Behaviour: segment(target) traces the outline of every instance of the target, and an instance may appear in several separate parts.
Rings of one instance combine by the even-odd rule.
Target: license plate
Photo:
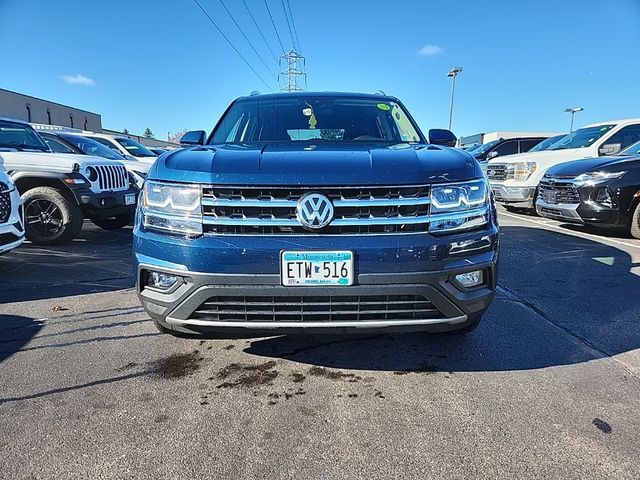
[[[132,193],[130,194],[125,194],[125,205],[134,205],[136,202],[136,194]]]
[[[281,255],[281,281],[283,286],[348,286],[353,284],[353,252],[347,251],[283,251]]]
[[[557,203],[556,196],[556,192],[554,191],[546,191],[544,192],[543,193],[543,198],[546,203],[553,204]]]

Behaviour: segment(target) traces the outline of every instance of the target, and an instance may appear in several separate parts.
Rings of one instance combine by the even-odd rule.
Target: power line
[[[298,50],[297,49],[296,44],[294,38],[293,32],[292,31],[291,26],[287,12],[287,11],[284,0],[281,0],[282,5],[284,12],[288,28],[290,34],[294,49]]]
[[[275,32],[283,54],[285,53],[285,50],[283,45],[275,23],[270,9],[268,5],[267,0],[264,0],[265,5],[267,10],[273,27]]]
[[[291,21],[293,28],[294,33],[297,46],[299,53],[301,53],[301,49],[296,27],[289,0],[285,0],[287,1],[287,5],[289,12],[289,16],[291,17]]]
[[[278,60],[268,41],[267,40],[258,24],[245,0],[242,0],[243,3],[248,13],[257,29],[266,45],[275,61],[279,61]]]
[[[276,74],[272,71],[246,35],[230,11],[225,4],[223,0],[219,0],[221,4],[226,11],[229,15],[233,22],[256,55],[261,62],[273,77],[275,78]]]
[[[193,0],[201,10],[220,34],[227,42],[231,47],[252,71],[262,82],[268,88],[273,91],[272,87],[266,82],[239,51],[233,44],[220,28],[202,6],[198,0]]]

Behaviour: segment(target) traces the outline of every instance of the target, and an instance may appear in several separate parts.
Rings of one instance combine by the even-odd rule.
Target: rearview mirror
[[[500,155],[499,154],[497,151],[492,151],[487,154],[486,159],[489,160],[494,158]]]
[[[446,146],[451,147],[455,147],[457,142],[457,138],[451,131],[444,129],[430,129],[428,133],[429,139],[430,144]]]
[[[206,132],[201,130],[197,130],[195,131],[190,131],[186,133],[181,137],[180,142],[181,145],[203,145],[205,141],[206,137]]]

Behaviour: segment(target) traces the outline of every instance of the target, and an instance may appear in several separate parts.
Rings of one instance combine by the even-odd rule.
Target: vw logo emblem
[[[330,200],[324,195],[316,193],[310,193],[303,196],[298,202],[296,210],[296,215],[298,220],[305,228],[317,230],[326,226],[332,221],[334,213],[334,209]]]

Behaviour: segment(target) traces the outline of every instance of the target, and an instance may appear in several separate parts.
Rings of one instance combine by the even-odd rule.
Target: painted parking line
[[[508,217],[542,226],[546,228],[574,236],[596,240],[600,242],[607,242],[622,246],[630,247],[640,249],[640,243],[636,244],[591,234],[584,232],[578,232],[571,230],[564,229],[552,223],[547,223],[543,221],[533,219],[501,211],[499,211],[499,215]]]

